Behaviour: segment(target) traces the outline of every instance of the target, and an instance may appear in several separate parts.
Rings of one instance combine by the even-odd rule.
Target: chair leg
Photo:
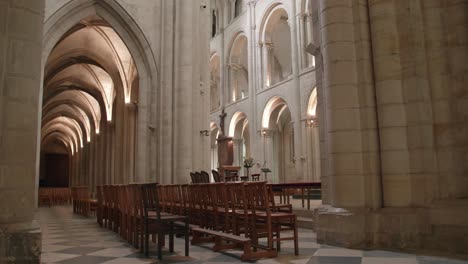
[[[277,251],[280,251],[281,249],[281,244],[280,235],[280,231],[278,230],[276,235],[277,241],[277,246],[276,244],[277,248]]]
[[[162,243],[164,240],[164,234],[160,233],[158,233],[157,245],[158,251],[158,259],[161,260],[162,260],[162,249],[163,243]]]
[[[148,228],[148,224],[145,220],[144,237],[144,252],[145,256],[148,256],[149,254],[149,248],[147,247],[149,247],[148,243],[149,245],[149,237]]]
[[[189,256],[189,224],[188,219],[186,219],[185,224],[185,256]]]
[[[299,251],[298,238],[298,234],[296,222],[297,216],[295,216],[294,219],[294,248],[296,257],[298,254],[299,256]]]
[[[169,240],[169,252],[174,252],[174,233],[173,229],[174,229],[173,223],[170,223]]]

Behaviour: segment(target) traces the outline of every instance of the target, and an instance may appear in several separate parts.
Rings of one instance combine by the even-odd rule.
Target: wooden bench
[[[245,237],[213,230],[195,227],[192,230],[192,239],[191,244],[193,245],[212,242],[215,244],[212,249],[216,252],[218,251],[232,249],[242,249],[244,253],[240,256],[242,261],[250,261],[255,259],[266,258],[273,258],[277,256],[277,252],[274,250],[259,251],[253,252],[251,239]],[[229,241],[234,243],[223,243],[223,241]],[[208,235],[208,237],[204,237],[201,235]]]

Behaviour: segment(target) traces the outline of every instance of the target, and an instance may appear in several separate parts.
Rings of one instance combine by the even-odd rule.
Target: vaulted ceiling
[[[42,146],[52,143],[61,142],[72,155],[78,151],[91,141],[94,135],[99,134],[101,125],[105,122],[112,122],[116,105],[123,105],[130,102],[134,82],[138,76],[137,70],[131,54],[123,41],[110,25],[98,17],[91,17],[82,21],[69,30],[58,42],[48,57],[44,71],[44,86],[42,116]]]

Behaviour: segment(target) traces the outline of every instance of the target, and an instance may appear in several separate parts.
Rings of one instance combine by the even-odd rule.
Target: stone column
[[[297,21],[293,16],[288,19],[291,35],[291,52],[293,85],[294,89],[295,105],[289,105],[294,133],[293,142],[289,142],[293,148],[294,152],[293,154],[295,162],[295,175],[287,176],[285,174],[285,181],[295,180],[299,177],[303,177],[303,173],[306,169],[304,160],[300,157],[303,157],[305,151],[303,148],[304,144],[302,143],[305,136],[303,133],[303,123],[299,121],[302,119],[301,112],[301,93],[299,76],[300,70],[300,54],[303,53],[297,38],[298,30],[298,25]],[[293,14],[296,14],[296,5],[293,5]]]
[[[243,141],[243,139],[241,138],[234,138],[232,139],[233,143],[233,151],[234,153],[233,158],[234,156],[233,165],[236,166],[241,166],[242,162],[242,155],[241,151],[242,147],[241,145]]]
[[[44,5],[44,1],[40,0],[8,1],[0,0],[0,66],[0,120],[0,263],[39,263],[41,248],[41,230],[34,219],[37,203],[37,194],[39,173],[41,104],[41,58]]]
[[[248,58],[249,66],[249,102],[250,100],[248,119],[249,117],[249,134],[250,156],[257,162],[262,164],[261,155],[261,139],[257,131],[258,118],[257,113],[257,81],[257,77],[259,72],[257,66],[260,59],[257,52],[257,34],[255,22],[256,21],[255,8],[257,1],[252,0],[248,2],[248,25],[249,29],[248,52],[249,60]],[[256,169],[256,166],[252,167]]]
[[[367,13],[367,5],[351,0],[334,1],[320,0],[321,47],[323,62],[322,91],[325,95],[325,117],[327,121],[324,128],[326,135],[326,151],[329,182],[329,188],[324,190],[329,196],[330,207],[322,208],[317,217],[317,232],[319,241],[347,246],[364,246],[367,242],[365,212],[370,209],[379,209],[382,204],[380,181],[380,174],[379,151],[375,99],[375,91],[373,85],[371,55],[369,39],[369,23]],[[355,51],[342,53],[346,50]]]
[[[311,43],[315,43],[313,38],[312,25],[312,13],[310,12],[305,12],[303,15],[304,30],[305,44],[306,46]],[[314,58],[314,56],[308,53],[305,53],[305,58],[306,67],[311,67],[315,65]]]
[[[262,54],[263,62],[262,60],[264,79],[263,88],[271,86],[273,80],[272,75],[273,71],[272,66],[273,46],[273,43],[269,42],[263,42],[261,45],[262,50]]]

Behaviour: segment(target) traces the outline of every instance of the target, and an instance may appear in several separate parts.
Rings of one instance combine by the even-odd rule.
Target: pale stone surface
[[[40,90],[40,58],[42,39],[42,26],[44,2],[33,0],[29,1],[0,1],[1,16],[0,23],[0,55],[2,67],[0,69],[0,206],[1,210],[0,217],[0,263],[39,263],[41,248],[41,233],[38,225],[33,222],[33,216],[36,204],[37,187],[36,168],[36,155],[39,143],[37,139]]]

